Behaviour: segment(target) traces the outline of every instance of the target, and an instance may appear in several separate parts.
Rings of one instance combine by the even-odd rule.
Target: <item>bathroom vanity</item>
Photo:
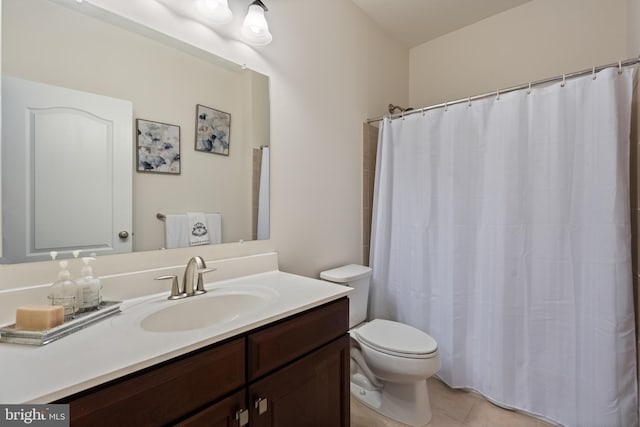
[[[148,270],[103,279],[106,298],[123,300],[120,313],[43,347],[0,343],[0,376],[3,380],[0,395],[1,403],[69,403],[72,426],[151,426],[170,425],[193,426],[296,426],[341,427],[349,425],[349,388],[348,287],[282,272],[277,269],[277,254],[269,254],[207,262],[207,266],[218,270],[207,275],[206,293],[176,301],[168,300],[169,290],[157,293],[167,285],[154,280],[159,275],[179,273],[183,268],[179,266]],[[31,301],[48,290],[43,286],[10,292],[0,303]]]
[[[129,375],[125,377],[57,401],[71,404],[71,426],[177,425],[184,426],[325,426],[349,426],[349,343],[346,335],[348,323],[348,300],[344,297],[335,301],[249,332],[219,344],[215,344]]]

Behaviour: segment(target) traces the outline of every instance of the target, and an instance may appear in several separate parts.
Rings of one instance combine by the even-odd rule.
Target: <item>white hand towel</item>
[[[187,228],[189,244],[191,246],[209,244],[209,233],[205,214],[201,212],[187,212]]]
[[[206,221],[209,233],[209,244],[218,244],[222,243],[221,217],[221,214],[216,213],[214,214],[206,214]]]
[[[187,222],[187,216],[184,214],[168,214],[165,218],[165,247],[168,249],[183,247],[187,247],[189,244]]]

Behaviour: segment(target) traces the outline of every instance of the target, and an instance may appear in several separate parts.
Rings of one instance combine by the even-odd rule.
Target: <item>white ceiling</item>
[[[448,33],[477,22],[496,14],[523,4],[532,0],[351,0],[357,5],[390,36],[411,48]]]

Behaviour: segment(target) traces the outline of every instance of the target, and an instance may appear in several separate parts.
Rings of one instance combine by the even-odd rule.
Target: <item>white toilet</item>
[[[408,325],[388,320],[376,319],[366,322],[369,289],[372,270],[365,266],[353,264],[325,271],[320,274],[321,279],[355,288],[349,295],[349,323],[351,339],[351,394],[366,405],[387,417],[412,426],[423,426],[431,420],[431,414],[426,379],[432,376],[440,370],[441,364],[435,340],[425,333]]]

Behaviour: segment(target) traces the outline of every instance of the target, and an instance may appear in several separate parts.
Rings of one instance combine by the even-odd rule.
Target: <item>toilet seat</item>
[[[397,357],[425,359],[437,356],[437,343],[432,337],[420,330],[408,325],[392,321],[380,319],[374,319],[355,330],[354,334],[356,338],[361,344],[366,345],[380,352]]]

